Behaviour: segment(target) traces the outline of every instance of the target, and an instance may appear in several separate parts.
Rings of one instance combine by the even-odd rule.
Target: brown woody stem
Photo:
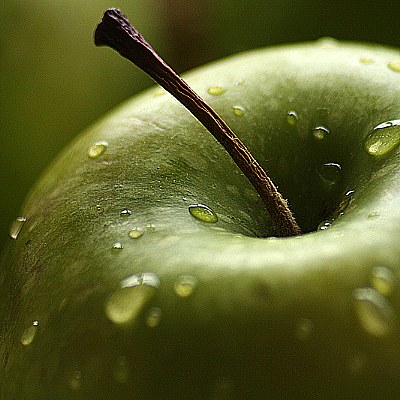
[[[292,214],[287,204],[269,177],[242,142],[212,108],[188,86],[188,85],[155,51],[146,41],[120,10],[112,8],[106,11],[95,32],[95,44],[99,46],[106,45],[112,48],[131,61],[145,72],[186,107],[211,133],[230,155],[235,162],[257,191],[264,202],[271,218],[278,236],[285,237],[299,235],[301,231]]]

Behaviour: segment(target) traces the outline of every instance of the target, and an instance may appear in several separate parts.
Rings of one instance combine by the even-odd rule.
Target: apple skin
[[[91,127],[60,154],[29,195],[21,214],[27,218],[16,240],[8,242],[1,269],[0,394],[2,399],[277,399],[399,399],[400,335],[399,323],[400,221],[400,155],[398,147],[379,157],[368,154],[363,144],[373,128],[383,122],[400,118],[400,75],[386,66],[400,58],[398,50],[362,44],[321,41],[257,50],[220,61],[187,74],[184,78],[230,125],[277,184],[305,232],[316,230],[319,223],[333,215],[338,216],[330,228],[292,238],[259,238],[273,235],[270,221],[257,194],[217,142],[177,101],[157,87],[137,96]],[[206,204],[218,215],[218,223],[204,223],[190,216],[187,206],[198,203]],[[327,162],[340,164],[342,175],[334,185],[327,185],[317,171]],[[108,142],[107,150],[97,158],[88,158],[88,148],[99,142]],[[326,137],[318,141],[311,132],[318,125],[330,129]],[[135,227],[143,229],[143,236],[134,240],[127,235]],[[355,191],[347,207],[343,207],[343,194]],[[209,87],[225,88],[221,95],[209,95]],[[290,110],[299,115],[294,125],[287,121]],[[121,289],[128,276],[131,282],[148,281]],[[387,272],[383,280],[375,272],[380,268]],[[235,115],[233,107],[239,106],[244,115]]]

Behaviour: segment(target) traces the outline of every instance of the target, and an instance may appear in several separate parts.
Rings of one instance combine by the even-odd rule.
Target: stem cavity
[[[188,85],[153,49],[119,9],[112,8],[107,10],[95,31],[95,45],[100,46],[109,46],[147,73],[150,77],[178,100],[203,124],[230,155],[234,161],[255,188],[264,202],[275,228],[277,236],[285,237],[299,235],[301,231],[292,214],[287,204],[272,181],[247,148],[212,108],[200,97]]]

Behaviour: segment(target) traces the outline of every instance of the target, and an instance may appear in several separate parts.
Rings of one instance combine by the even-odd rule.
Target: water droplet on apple
[[[373,219],[378,218],[380,214],[378,213],[380,212],[370,212],[367,217],[369,219]]]
[[[81,386],[82,374],[80,370],[77,370],[73,371],[72,375],[69,380],[68,383],[69,388],[73,391],[77,391],[80,390]]]
[[[389,69],[395,72],[400,72],[400,60],[396,60],[396,61],[389,62],[387,66],[388,66]]]
[[[332,222],[328,220],[324,220],[326,221],[323,221],[318,225],[317,230],[326,230],[330,228],[332,224]]]
[[[334,212],[333,219],[335,219],[344,214],[345,211],[352,201],[354,196],[354,191],[352,190],[348,190],[342,197],[337,207]]]
[[[299,119],[299,118],[298,114],[294,111],[289,111],[287,114],[287,121],[289,125],[293,126],[297,124]]]
[[[10,237],[15,240],[17,238],[23,227],[25,222],[27,221],[27,218],[23,217],[19,217],[14,221],[13,221],[10,227],[9,232]]]
[[[121,209],[120,215],[123,217],[127,217],[131,216],[132,212],[130,209],[126,208],[125,207],[122,211]]]
[[[156,228],[154,224],[148,224],[146,227],[146,231],[149,232],[154,232]]]
[[[119,251],[123,249],[123,244],[120,242],[115,242],[112,247],[112,250],[117,252],[118,251]]]
[[[128,234],[128,236],[132,239],[137,239],[143,236],[144,232],[139,228],[135,228],[131,230],[130,230]]]
[[[385,296],[389,296],[393,292],[395,285],[396,280],[394,274],[391,270],[386,267],[382,266],[375,266],[372,270],[370,280],[373,287],[381,294]]]
[[[322,140],[326,138],[329,134],[330,133],[329,129],[323,126],[316,126],[312,131],[313,137],[318,140]]]
[[[374,64],[374,60],[370,59],[372,58],[365,57],[361,57],[359,60],[360,63],[364,65],[369,65]]]
[[[392,120],[380,124],[373,128],[372,132],[367,136],[364,145],[365,148],[368,153],[375,156],[381,156],[386,154],[396,148],[400,143],[400,120]]]
[[[147,273],[138,274],[134,274],[129,276],[123,280],[121,281],[120,286],[122,288],[133,287],[141,285],[145,285],[157,288],[160,286],[160,279],[158,275],[154,273],[147,272]]]
[[[117,358],[115,369],[114,368],[113,374],[114,378],[117,382],[122,384],[128,382],[131,372],[127,359],[123,356]]]
[[[182,275],[177,278],[177,279],[174,284],[174,288],[177,295],[181,297],[188,297],[192,295],[197,285],[197,280],[194,276],[188,275]]]
[[[331,49],[337,46],[338,41],[334,38],[330,37],[322,37],[318,39],[317,38],[317,42],[321,48],[326,49]]]
[[[235,386],[233,380],[230,378],[225,376],[221,376],[216,379],[212,388],[210,400],[232,400],[235,398],[234,394],[235,390]]]
[[[393,330],[396,323],[396,315],[390,303],[386,299],[386,298],[373,288],[358,288],[353,291],[353,295],[355,311],[359,321],[364,330],[370,334],[377,337],[383,337],[389,335]]]
[[[244,107],[238,105],[233,107],[233,112],[235,116],[239,117],[243,117],[245,115],[245,111]]]
[[[153,328],[157,327],[159,324],[161,320],[162,311],[161,310],[159,307],[151,307],[149,311],[146,319],[146,323],[148,327]]]
[[[342,174],[342,167],[337,163],[329,162],[321,165],[318,170],[318,173],[323,182],[329,186],[332,186],[338,183],[341,178]]]
[[[226,90],[226,89],[220,86],[212,86],[208,88],[207,91],[210,95],[217,96],[222,94],[227,91]]]
[[[100,141],[102,142],[98,142],[91,146],[88,150],[88,157],[91,159],[95,159],[99,157],[105,153],[108,147],[108,143],[104,141]]]
[[[158,275],[151,273],[144,273],[142,274],[136,274],[129,276],[122,281],[121,280],[120,286],[108,299],[106,303],[105,310],[106,314],[110,321],[119,325],[124,324],[133,323],[145,307],[155,294],[155,290],[159,287],[160,283]]]
[[[218,222],[218,218],[211,208],[203,204],[193,204],[189,206],[189,211],[192,216],[197,219],[203,222],[214,223]]]
[[[301,318],[297,323],[295,329],[295,335],[300,341],[304,341],[309,339],[310,338],[312,334],[314,329],[314,325],[312,321],[310,319],[306,318]]]
[[[22,345],[27,346],[29,346],[33,341],[37,333],[37,331],[39,326],[39,322],[36,320],[32,322],[32,323],[23,333],[20,340],[21,340]]]

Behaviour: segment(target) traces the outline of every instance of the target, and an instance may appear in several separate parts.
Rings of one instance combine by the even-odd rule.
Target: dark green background
[[[230,0],[141,0],[112,1],[96,0],[85,2],[75,0],[7,0],[0,8],[0,174],[0,247],[4,243],[10,221],[18,216],[22,201],[42,170],[67,142],[106,111],[124,99],[150,85],[151,81],[142,73],[108,49],[96,49],[92,42],[92,32],[104,9],[113,6],[121,7],[134,23],[162,55],[180,72],[217,58],[247,49],[279,43],[313,40],[323,36],[330,36],[340,39],[376,42],[395,46],[399,44],[398,24],[400,13],[398,3],[393,1],[368,2],[362,1],[322,1],[310,0],[292,1],[278,0],[274,2],[255,0],[242,1]]]

